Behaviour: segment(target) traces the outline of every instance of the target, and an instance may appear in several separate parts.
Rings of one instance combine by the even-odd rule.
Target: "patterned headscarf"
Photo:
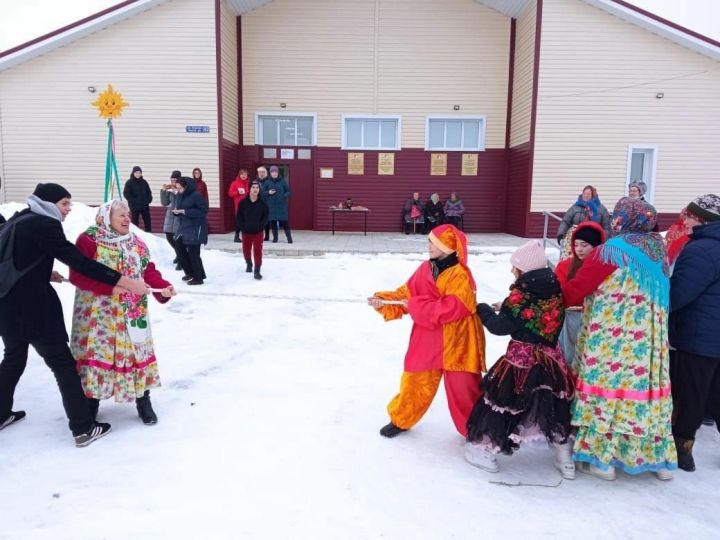
[[[652,205],[640,199],[634,199],[627,197],[623,197],[617,203],[614,209],[612,226],[615,236],[620,236],[629,244],[641,250],[654,262],[665,261],[666,257],[665,245],[663,239],[659,234],[652,232],[657,223],[657,211]]]

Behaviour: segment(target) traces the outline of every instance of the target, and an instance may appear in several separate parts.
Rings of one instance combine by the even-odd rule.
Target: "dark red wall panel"
[[[531,161],[532,157],[531,146],[529,142],[509,149],[508,165],[507,200],[504,227],[504,231],[515,235],[526,236],[527,221],[530,204],[531,176]]]

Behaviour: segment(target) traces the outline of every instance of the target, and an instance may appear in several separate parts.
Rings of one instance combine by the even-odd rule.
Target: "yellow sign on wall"
[[[394,175],[394,153],[378,153],[378,175]]]
[[[447,175],[447,153],[432,153],[431,156],[431,162],[430,175]]]
[[[476,176],[478,171],[478,154],[462,154],[462,163],[461,176]]]
[[[358,152],[349,152],[348,155],[348,175],[364,175],[364,153]]]

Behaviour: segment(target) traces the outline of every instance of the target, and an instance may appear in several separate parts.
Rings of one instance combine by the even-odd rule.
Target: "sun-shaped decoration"
[[[109,84],[106,90],[102,92],[92,104],[94,106],[99,110],[99,114],[101,117],[110,119],[120,117],[122,113],[122,109],[129,105],[124,100],[121,94],[113,89],[112,85]]]

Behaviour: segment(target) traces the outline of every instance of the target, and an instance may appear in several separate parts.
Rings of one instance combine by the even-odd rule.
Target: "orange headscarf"
[[[443,224],[433,229],[428,236],[429,240],[439,249],[444,253],[449,254],[455,252],[457,256],[459,263],[467,272],[470,280],[472,290],[476,292],[476,284],[471,271],[467,265],[467,238],[465,234],[454,226],[450,224]]]

